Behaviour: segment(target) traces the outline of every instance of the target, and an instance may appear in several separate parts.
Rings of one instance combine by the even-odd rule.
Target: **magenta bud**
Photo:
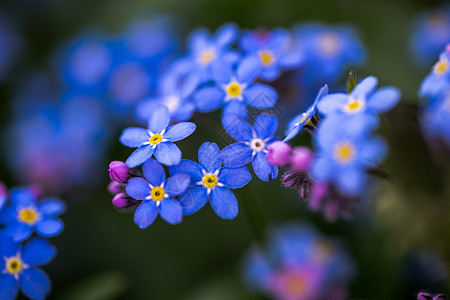
[[[450,43],[448,43],[445,48],[446,53],[449,55],[450,55]]]
[[[312,161],[314,157],[313,153],[308,148],[304,147],[297,147],[292,151],[291,160],[291,166],[294,170],[301,171],[305,171],[305,172],[309,171]]]
[[[107,188],[110,193],[114,195],[116,194],[125,192],[125,184],[120,183],[120,182],[115,181],[111,181]]]
[[[420,292],[417,296],[417,300],[432,300],[432,298],[431,294],[424,292]]]
[[[109,171],[111,180],[121,183],[126,183],[130,178],[130,170],[128,166],[123,162],[119,161],[114,161],[110,163],[109,167]]]
[[[6,197],[8,192],[6,187],[1,181],[0,183],[0,198]]]
[[[266,156],[268,162],[273,165],[281,166],[285,166],[289,164],[291,160],[292,149],[287,143],[280,141],[276,141],[268,146],[268,152]]]
[[[434,300],[447,300],[448,298],[443,294],[438,294],[434,296],[433,299]]]
[[[130,204],[130,200],[128,196],[124,193],[119,193],[115,195],[112,201],[113,205],[117,207],[118,208],[122,208],[127,206]]]

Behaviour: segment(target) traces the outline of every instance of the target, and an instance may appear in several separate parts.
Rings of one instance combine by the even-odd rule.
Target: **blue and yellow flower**
[[[140,177],[131,178],[128,182],[125,190],[128,195],[134,199],[142,201],[136,210],[134,217],[134,222],[142,229],[146,228],[154,222],[158,214],[167,222],[171,224],[177,224],[181,222],[183,218],[183,208],[175,198],[186,191],[190,183],[190,176],[186,174],[176,174],[166,180],[165,172],[162,166],[154,159],[148,159],[142,166],[144,178]]]
[[[178,164],[181,159],[181,151],[173,142],[181,140],[192,134],[195,130],[196,126],[193,122],[183,122],[169,126],[170,120],[170,113],[166,106],[158,106],[153,110],[149,116],[148,129],[133,127],[126,128],[122,133],[120,140],[122,144],[128,147],[138,147],[130,156],[125,163],[131,168],[137,167],[149,159],[154,154],[156,159],[161,163],[168,166]]]
[[[246,167],[232,168],[222,167],[222,161],[220,158],[220,149],[215,143],[205,142],[199,147],[198,156],[199,163],[184,159],[176,166],[170,167],[170,173],[174,175],[177,174],[189,174],[191,177],[191,185],[187,190],[180,198],[180,202],[184,209],[185,214],[193,214],[199,210],[209,201],[211,206],[216,214],[223,219],[232,219],[236,217],[238,213],[238,203],[236,198],[230,190],[243,187],[251,180],[251,175]]]
[[[432,69],[431,73],[426,76],[421,85],[419,93],[421,97],[429,97],[433,98],[439,96],[450,89],[450,52],[442,52],[439,59],[434,65]]]
[[[229,167],[234,168],[243,166],[251,162],[255,173],[262,181],[269,181],[275,179],[278,174],[278,167],[269,163],[266,157],[269,145],[276,140],[274,136],[278,127],[278,122],[276,116],[264,113],[256,117],[253,127],[247,122],[239,118],[232,116],[224,117],[223,122],[225,131],[238,142],[227,146],[220,152],[220,157],[223,161],[225,167]]]

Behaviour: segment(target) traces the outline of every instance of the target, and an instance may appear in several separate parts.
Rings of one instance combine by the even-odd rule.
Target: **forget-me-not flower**
[[[233,168],[243,166],[251,162],[256,175],[263,181],[269,181],[275,179],[278,173],[278,167],[269,163],[266,157],[268,150],[268,146],[275,141],[274,136],[278,127],[278,122],[276,116],[264,113],[258,116],[255,120],[253,127],[247,122],[239,118],[232,116],[225,117],[223,122],[226,132],[238,142],[227,146],[220,152],[220,157],[223,161],[225,167],[229,167]]]
[[[191,175],[191,185],[188,189],[179,199],[184,209],[184,214],[193,214],[202,208],[208,200],[215,213],[220,217],[224,219],[232,219],[236,217],[238,213],[238,203],[236,198],[230,190],[243,187],[251,180],[251,175],[246,167],[232,168],[222,167],[222,161],[219,154],[220,150],[216,143],[205,142],[199,147],[198,156],[199,163],[184,159],[176,166],[170,168],[171,174],[177,174],[182,173]]]
[[[142,229],[146,228],[151,225],[159,214],[167,222],[171,224],[177,224],[181,222],[183,218],[183,208],[175,198],[184,192],[190,184],[190,176],[186,174],[176,174],[166,180],[165,172],[162,166],[154,159],[149,159],[143,164],[142,169],[145,178],[139,177],[134,177],[129,180],[126,187],[126,193],[133,198],[137,200],[143,200],[136,210],[134,218],[135,223]]]
[[[193,122],[183,122],[169,126],[170,120],[170,113],[166,106],[159,106],[150,113],[148,125],[148,129],[133,127],[126,128],[122,133],[120,140],[123,145],[130,147],[138,147],[125,162],[131,168],[136,167],[148,160],[154,154],[156,159],[161,163],[168,166],[178,164],[181,159],[181,151],[173,142],[181,140],[192,134],[195,130],[196,126]]]
[[[446,91],[450,89],[450,49],[449,52],[446,51],[441,54],[438,61],[434,65],[431,73],[427,75],[421,84],[419,94],[423,97],[436,97]]]

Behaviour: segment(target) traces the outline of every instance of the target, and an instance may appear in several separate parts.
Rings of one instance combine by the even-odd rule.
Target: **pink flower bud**
[[[304,147],[295,147],[293,151],[291,157],[291,165],[294,170],[301,171],[305,171],[305,172],[309,171],[314,156],[313,154],[308,148]]]
[[[128,166],[123,162],[119,161],[114,161],[110,163],[109,167],[109,171],[111,180],[121,183],[126,183],[130,178],[130,170]]]
[[[292,151],[291,147],[286,143],[281,141],[276,141],[268,146],[268,150],[269,150],[266,156],[268,162],[273,165],[282,166],[288,165],[290,163]]]
[[[112,201],[113,205],[117,207],[118,208],[123,208],[129,205],[130,205],[130,200],[128,196],[124,193],[119,193],[115,195]]]
[[[449,55],[450,55],[450,43],[448,43],[445,48],[446,53]]]
[[[432,296],[428,293],[424,292],[420,292],[417,296],[417,299],[420,300],[431,300],[432,298]]]
[[[116,181],[112,181],[108,186],[107,188],[110,193],[114,195],[116,194],[125,192],[125,184],[120,183]]]
[[[0,198],[4,198],[7,197],[8,192],[6,187],[1,181],[0,184]]]

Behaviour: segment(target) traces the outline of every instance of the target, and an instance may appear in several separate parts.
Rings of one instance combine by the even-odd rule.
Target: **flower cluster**
[[[347,254],[338,243],[323,237],[312,228],[308,226],[296,224],[284,224],[273,229],[270,236],[267,249],[262,248],[258,245],[251,248],[244,261],[244,270],[245,280],[249,287],[274,299],[281,300],[298,300],[347,299],[346,285],[352,278],[354,271],[354,267]]]
[[[17,187],[8,192],[4,186],[0,183],[0,298],[7,300],[15,299],[19,289],[30,299],[45,299],[50,292],[52,284],[46,273],[38,267],[48,263],[56,256],[56,249],[46,239],[60,234],[63,229],[63,222],[57,217],[65,211],[65,204],[56,198],[41,199],[40,192],[36,186],[26,187]]]
[[[420,90],[420,95],[428,100],[423,109],[421,116],[422,126],[428,138],[437,144],[442,144],[446,148],[450,148],[450,44],[447,44],[444,52],[440,56],[438,60],[433,67],[431,72],[425,78],[422,83]]]

